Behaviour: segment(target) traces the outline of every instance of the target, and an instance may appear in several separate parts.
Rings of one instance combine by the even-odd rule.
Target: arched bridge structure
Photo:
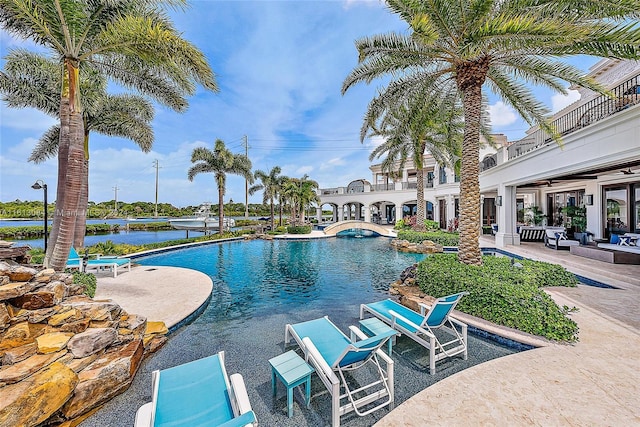
[[[396,233],[393,230],[385,228],[377,224],[358,220],[348,220],[337,222],[328,226],[323,230],[325,234],[329,236],[334,235],[342,231],[353,229],[369,230],[377,233],[385,237],[397,237]]]

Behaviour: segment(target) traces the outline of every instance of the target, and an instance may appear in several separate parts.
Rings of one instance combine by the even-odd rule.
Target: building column
[[[371,206],[366,206],[365,204],[364,209],[364,221],[367,222],[371,222]]]
[[[344,205],[338,205],[337,214],[337,218],[336,222],[342,221],[344,217]]]
[[[516,211],[516,187],[500,185],[498,189],[498,199],[502,201],[501,206],[497,206],[497,212],[498,232],[496,233],[495,242],[497,247],[504,247],[508,245],[520,245],[520,236],[517,232],[516,222],[517,218]]]
[[[321,224],[322,222],[322,207],[320,206],[316,208],[316,212],[318,224]]]
[[[403,205],[401,204],[396,204],[395,207],[395,220],[396,222],[399,220],[403,218]]]

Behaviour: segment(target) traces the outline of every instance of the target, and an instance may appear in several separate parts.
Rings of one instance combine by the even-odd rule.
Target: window
[[[447,182],[447,176],[446,171],[444,167],[440,167],[439,174],[439,184],[446,184]]]

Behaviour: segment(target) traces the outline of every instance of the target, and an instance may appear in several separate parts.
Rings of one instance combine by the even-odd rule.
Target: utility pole
[[[158,178],[159,166],[158,161],[159,160],[155,159],[153,165],[153,166],[156,170],[155,179],[155,205],[154,218],[158,218]]]
[[[247,221],[249,217],[248,206],[248,181],[245,177],[245,218]],[[248,159],[248,138],[245,134],[244,136],[244,140],[243,144],[245,148],[245,155]]]
[[[119,189],[116,184],[116,186],[112,188],[115,192],[115,213],[117,216],[118,212],[118,191]]]

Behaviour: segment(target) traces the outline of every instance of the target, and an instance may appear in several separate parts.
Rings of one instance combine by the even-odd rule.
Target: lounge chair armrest
[[[424,303],[419,303],[420,309],[420,314],[424,316],[431,308],[431,306]]]
[[[249,399],[244,381],[242,375],[238,373],[232,374],[229,378],[230,384],[234,394],[235,400],[239,414],[244,414],[248,412],[252,411],[251,405]]]
[[[368,338],[364,332],[363,332],[355,326],[350,324],[349,329],[351,333],[350,334],[350,340],[355,343],[355,342],[359,340],[363,340]]]
[[[222,424],[219,424],[218,427],[242,427],[253,426],[257,424],[257,420],[254,411],[249,411],[237,417]]]
[[[317,373],[323,376],[328,379],[333,385],[341,383],[339,379],[325,360],[311,340],[307,336],[302,339],[307,354],[311,359],[311,364],[315,365]]]
[[[152,401],[143,405],[137,410],[134,423],[134,427],[152,427],[152,416],[153,406]]]
[[[418,325],[394,311],[389,309],[389,313],[392,317],[392,321],[394,324],[398,320],[399,320],[405,323],[426,335],[430,338],[435,337],[432,333]]]

